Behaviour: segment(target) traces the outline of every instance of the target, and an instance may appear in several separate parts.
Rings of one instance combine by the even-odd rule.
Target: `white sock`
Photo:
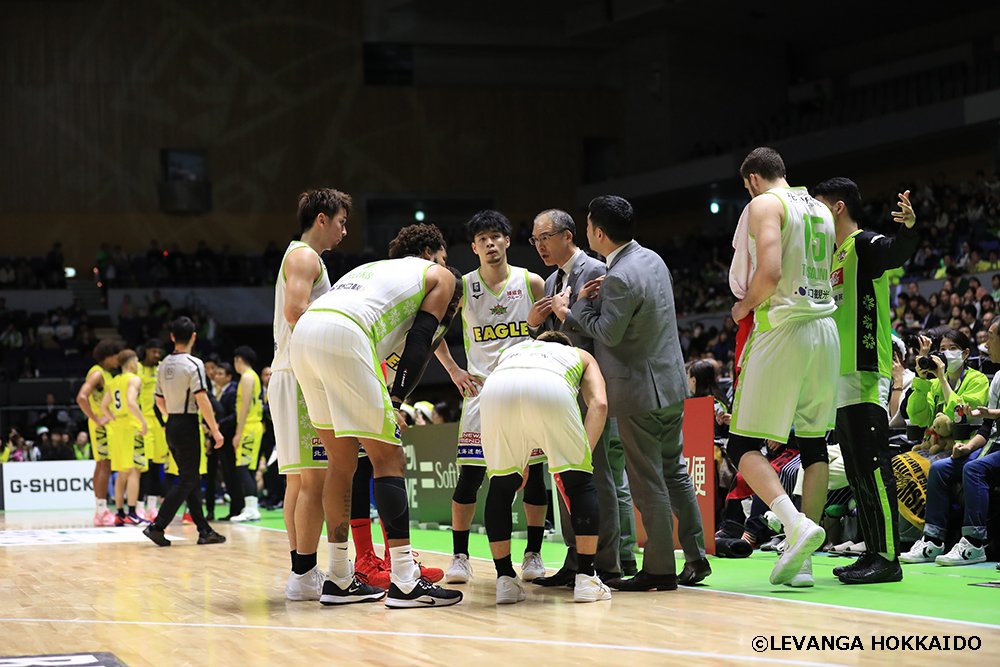
[[[157,509],[158,497],[154,496],[147,496],[147,506],[150,511],[154,511]]]
[[[348,542],[342,542],[340,543],[330,543],[329,566],[329,577],[336,582],[342,582],[352,576],[353,572],[351,564],[348,555]]]
[[[401,582],[411,582],[420,578],[420,571],[412,555],[412,550],[410,545],[404,545],[389,548],[391,563],[391,573],[395,578]]]
[[[258,500],[257,496],[245,496],[245,505],[248,510],[258,511]]]
[[[137,512],[144,512],[145,510],[145,502],[142,500],[138,500],[136,506]]]
[[[108,510],[107,501],[106,499],[100,499],[96,501],[97,507],[98,512],[103,512]]]
[[[782,494],[771,503],[770,507],[782,522],[786,535],[787,535],[792,527],[798,520],[800,514],[787,494]]]

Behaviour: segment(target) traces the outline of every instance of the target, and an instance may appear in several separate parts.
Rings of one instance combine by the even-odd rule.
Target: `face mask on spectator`
[[[948,373],[956,373],[962,366],[964,361],[962,350],[947,350],[942,352],[947,361],[947,369]]]

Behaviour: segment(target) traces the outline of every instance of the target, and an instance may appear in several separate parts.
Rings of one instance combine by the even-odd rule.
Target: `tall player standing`
[[[321,254],[338,246],[346,235],[346,224],[352,203],[350,195],[330,188],[302,192],[298,202],[298,219],[301,230],[301,240],[291,242],[286,250],[279,269],[275,293],[274,323],[273,328],[275,349],[268,395],[274,427],[279,470],[286,478],[283,512],[291,554],[292,567],[285,589],[286,597],[291,600],[319,600],[325,576],[317,567],[317,551],[324,518],[322,500],[327,458],[322,444],[314,434],[300,388],[292,372],[289,350],[292,329],[311,303],[331,289],[331,283]]]
[[[461,369],[453,359],[447,345],[438,345],[435,354],[465,398],[460,421],[458,451],[459,476],[452,503],[453,560],[446,572],[446,583],[466,583],[472,576],[468,545],[471,524],[475,513],[477,494],[485,479],[486,465],[482,449],[478,391],[483,381],[494,369],[503,350],[530,337],[528,315],[536,298],[544,295],[544,280],[526,269],[510,266],[506,259],[512,231],[509,220],[499,211],[485,210],[475,214],[466,225],[467,235],[480,262],[480,268],[463,276],[462,321],[468,370]],[[522,580],[529,581],[546,574],[540,554],[547,504],[544,482],[544,454],[537,449],[530,458],[528,479],[524,491],[524,502],[529,538],[522,565]]]
[[[830,209],[809,195],[807,189],[789,187],[783,161],[775,150],[763,147],[752,150],[739,169],[744,185],[753,198],[747,206],[750,255],[753,271],[745,296],[731,308],[734,322],[754,311],[755,326],[744,350],[732,414],[728,454],[756,494],[770,506],[785,527],[788,545],[773,569],[769,579],[773,585],[812,586],[811,553],[822,544],[826,532],[817,524],[825,502],[829,469],[825,436],[835,423],[840,350],[830,276],[836,235]],[[805,473],[802,505],[804,513],[800,513],[784,490],[772,466],[760,452],[765,438],[784,443],[794,425]]]
[[[106,427],[108,421],[100,406],[112,377],[111,371],[118,369],[118,357],[121,347],[118,343],[104,338],[95,346],[93,356],[96,362],[89,370],[76,398],[77,404],[88,419],[88,425],[95,465],[93,480],[93,486],[96,499],[96,509],[94,519],[94,526],[114,526],[116,517],[107,508],[107,493],[111,470],[111,466]]]
[[[158,500],[164,496],[162,477],[163,467],[169,455],[163,423],[157,413],[154,396],[159,364],[162,357],[163,345],[159,340],[151,339],[143,346],[142,359],[137,372],[142,382],[140,403],[148,428],[144,438],[145,451],[149,468],[142,474],[141,485],[146,504],[144,509],[140,500],[138,514],[141,518],[153,521],[156,517]]]

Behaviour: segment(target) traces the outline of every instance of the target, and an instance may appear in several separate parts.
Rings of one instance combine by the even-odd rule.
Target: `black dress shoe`
[[[688,586],[699,583],[707,577],[711,575],[712,571],[709,562],[706,558],[702,558],[695,561],[686,562],[680,574],[677,579],[677,584]]]
[[[622,579],[622,573],[605,571],[597,568],[596,573],[599,579],[606,584],[610,581]],[[575,585],[575,579],[574,582]]]
[[[562,567],[555,574],[543,577],[533,579],[531,583],[545,587],[573,586],[575,582],[575,571]]]
[[[866,566],[848,570],[840,574],[838,578],[843,584],[864,584],[898,582],[904,577],[898,558],[890,561],[876,554]]]
[[[657,590],[658,591],[667,591],[676,590],[678,586],[676,575],[654,575],[641,570],[633,577],[628,579],[619,579],[606,582],[608,586],[616,590],[633,592]]]
[[[833,568],[833,574],[838,577],[842,574],[870,565],[874,556],[878,555],[871,552],[865,552],[853,563]]]
[[[637,563],[633,560],[634,561],[622,561],[621,565],[622,573],[623,577],[631,577],[636,575],[638,571]]]

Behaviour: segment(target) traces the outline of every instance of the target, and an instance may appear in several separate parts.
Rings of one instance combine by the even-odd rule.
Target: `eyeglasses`
[[[550,232],[541,234],[537,237],[533,236],[529,237],[529,242],[533,247],[539,243],[543,243],[547,241],[551,238],[557,236],[567,230],[559,230],[561,231]]]

